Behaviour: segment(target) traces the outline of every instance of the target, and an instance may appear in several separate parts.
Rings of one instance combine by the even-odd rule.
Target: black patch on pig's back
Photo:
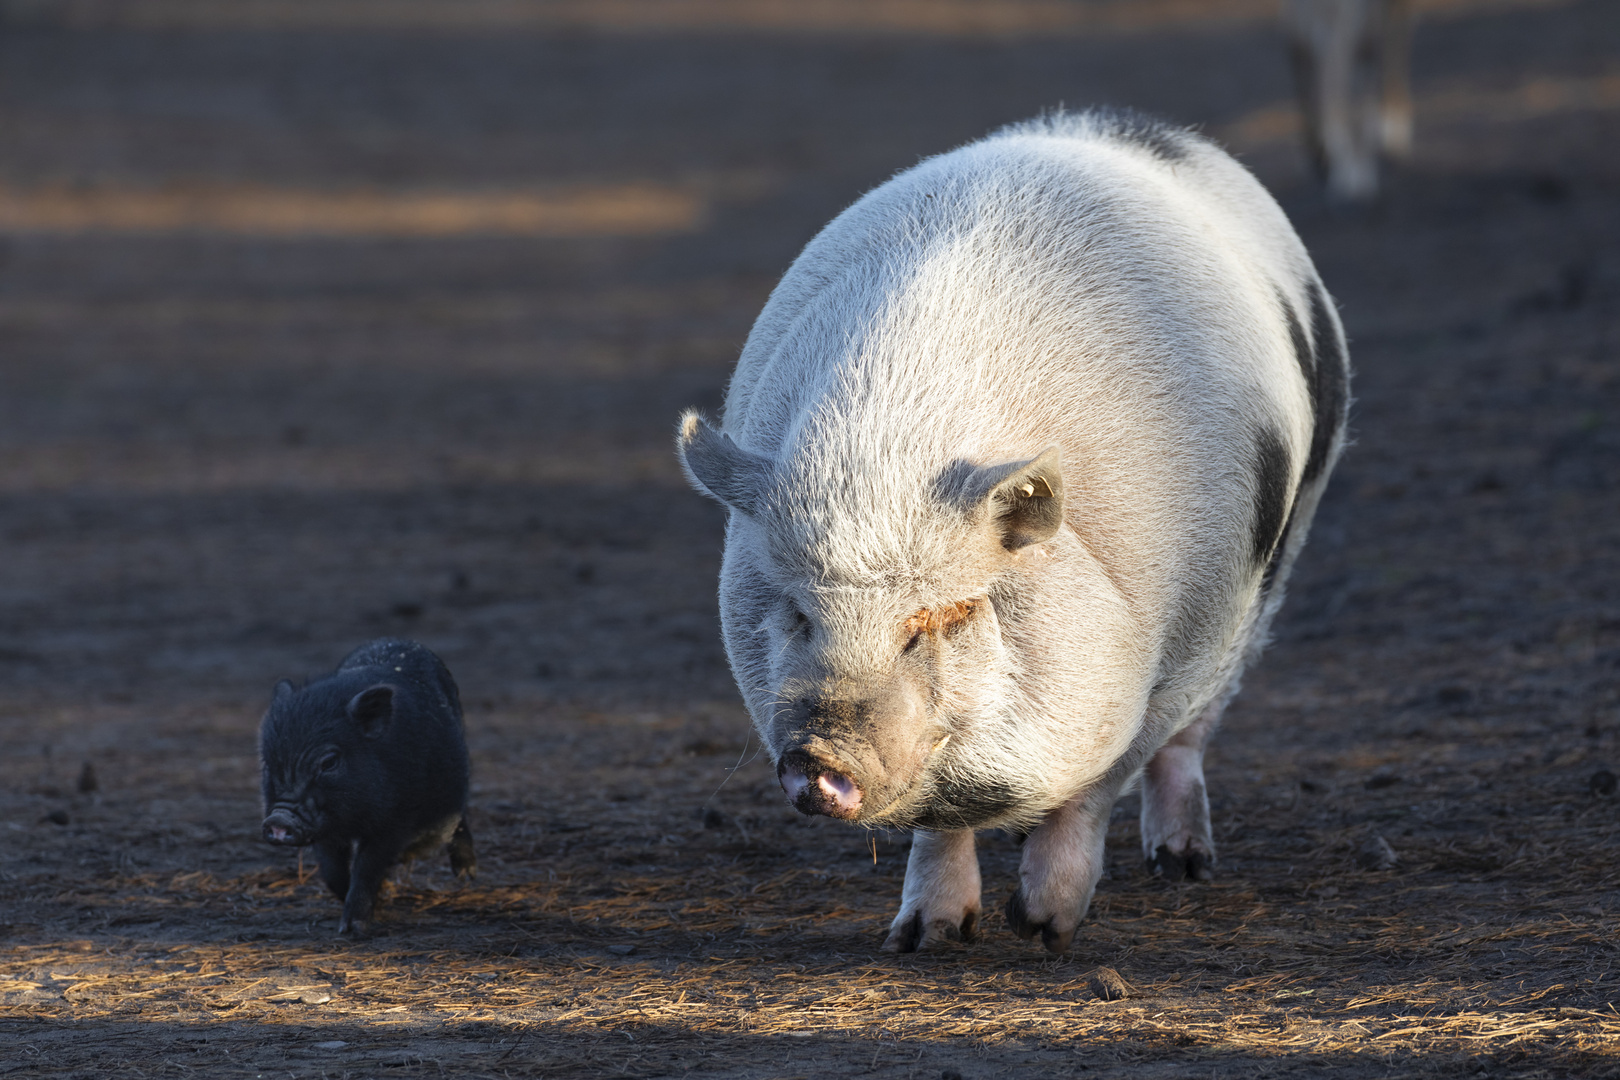
[[[1285,305],[1296,350],[1306,381],[1312,406],[1313,427],[1311,444],[1301,479],[1307,483],[1319,477],[1325,467],[1332,444],[1342,422],[1348,395],[1348,365],[1342,341],[1331,316],[1326,295],[1318,283],[1312,279],[1307,285],[1310,307],[1310,364],[1301,348],[1303,335],[1290,305]]]
[[[1308,388],[1313,384],[1315,370],[1315,356],[1311,341],[1300,319],[1288,297],[1279,288],[1277,299],[1282,310],[1297,364]],[[1314,394],[1313,396],[1313,420],[1315,415]]]
[[[1343,343],[1332,319],[1328,299],[1320,284],[1313,279],[1304,286],[1310,306],[1309,333],[1286,294],[1279,288],[1278,299],[1292,348],[1311,403],[1311,440],[1300,479],[1301,486],[1322,477],[1332,445],[1342,423],[1348,397],[1348,362]],[[1291,503],[1283,512],[1275,496],[1274,465],[1267,461],[1279,451],[1287,458],[1280,439],[1268,431],[1261,435],[1257,456],[1257,501],[1253,551],[1257,565],[1263,565],[1262,589],[1269,589],[1287,545],[1295,511]],[[1262,545],[1268,536],[1275,538],[1261,556]],[[1276,450],[1268,449],[1267,440],[1275,440]],[[1280,521],[1280,528],[1268,528]]]
[[[1011,787],[1000,781],[960,781],[946,780],[937,784],[928,803],[913,815],[908,827],[932,830],[942,830],[983,827],[1000,819],[1017,807],[1020,801]]]
[[[1255,504],[1251,539],[1252,557],[1256,568],[1269,567],[1286,534],[1286,523],[1291,517],[1290,485],[1292,468],[1287,449],[1282,438],[1274,429],[1266,428],[1259,432],[1256,443],[1255,472]]]
[[[1269,590],[1275,578],[1276,572],[1287,546],[1292,527],[1294,514],[1291,508],[1287,519],[1283,527],[1262,575],[1260,588],[1263,593]]]
[[[1177,162],[1187,158],[1196,136],[1184,129],[1130,108],[1100,108],[1092,111],[1092,115],[1107,134],[1117,141],[1141,147],[1162,161]]]

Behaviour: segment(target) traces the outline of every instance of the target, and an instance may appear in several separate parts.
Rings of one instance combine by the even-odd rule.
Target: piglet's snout
[[[292,813],[284,809],[278,809],[268,814],[263,823],[263,837],[269,843],[281,845],[304,846],[308,841],[304,824]]]
[[[846,820],[855,819],[860,811],[863,793],[860,785],[842,766],[823,760],[806,752],[795,750],[783,755],[778,768],[779,780],[789,800],[799,812],[808,815],[818,814]]]

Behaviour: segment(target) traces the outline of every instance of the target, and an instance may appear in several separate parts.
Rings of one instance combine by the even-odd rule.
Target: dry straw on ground
[[[1240,782],[1248,790],[1293,792],[1248,809],[1227,833],[1221,877],[1211,885],[1165,885],[1138,868],[1128,814],[1116,815],[1109,877],[1072,956],[1055,959],[1013,938],[992,912],[979,942],[906,958],[878,953],[903,869],[903,838],[864,834],[790,813],[758,760],[720,786],[740,716],[714,709],[703,717],[489,715],[475,720],[481,766],[476,824],[485,870],[479,882],[457,887],[444,867],[420,865],[394,887],[375,938],[353,943],[334,937],[337,903],[293,858],[252,843],[251,761],[240,754],[219,803],[181,797],[153,816],[135,792],[53,796],[72,824],[34,826],[28,844],[45,858],[141,841],[164,844],[231,809],[219,840],[269,868],[226,878],[195,870],[24,879],[7,887],[14,939],[0,981],[3,1022],[29,1073],[70,1075],[93,1061],[138,1061],[154,1037],[191,1068],[389,1069],[435,1076],[442,1065],[472,1075],[678,1075],[685,1071],[792,1076],[860,1056],[875,1068],[959,1069],[965,1075],[1019,1075],[1129,1064],[1177,1073],[1207,1066],[1333,1069],[1353,1076],[1481,1065],[1532,1074],[1607,1076],[1620,1065],[1620,1016],[1607,1001],[1615,917],[1578,901],[1620,883],[1611,836],[1616,804],[1602,799],[1505,824],[1471,844],[1405,839],[1398,869],[1365,870],[1338,815],[1393,810],[1423,779],[1388,785],[1316,771],[1304,792],[1296,764]],[[1015,841],[991,833],[984,842],[989,900],[1004,895],[1016,865]],[[1094,989],[1100,967],[1116,968],[1129,996],[1105,1002]],[[532,725],[547,733],[541,749],[522,736]]]

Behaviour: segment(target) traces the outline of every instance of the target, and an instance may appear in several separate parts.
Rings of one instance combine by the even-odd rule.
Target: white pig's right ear
[[[1060,449],[1053,445],[1032,460],[979,468],[967,486],[978,497],[984,516],[997,532],[1003,547],[1009,552],[1050,539],[1063,525],[1063,490]]]
[[[351,699],[347,707],[347,714],[367,738],[376,738],[386,730],[393,716],[394,706],[394,687],[384,684],[379,684],[362,691]]]
[[[688,480],[700,492],[744,513],[752,513],[758,505],[771,480],[772,465],[769,459],[741,448],[727,435],[712,428],[694,409],[682,415],[677,438],[677,452]]]

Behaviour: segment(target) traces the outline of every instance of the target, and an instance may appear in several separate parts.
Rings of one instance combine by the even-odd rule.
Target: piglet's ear
[[[283,679],[275,685],[273,692],[273,702],[279,702],[291,696],[295,690],[293,683],[289,680]]]
[[[701,493],[712,497],[731,508],[750,514],[757,507],[770,483],[772,468],[771,460],[741,448],[727,435],[714,429],[694,411],[689,411],[682,416],[677,438],[677,452],[689,481]]]
[[[394,708],[394,688],[384,683],[366,689],[353,697],[346,708],[349,716],[367,738],[375,738],[384,732],[392,719]]]
[[[981,469],[978,478],[986,517],[997,531],[1004,549],[1011,551],[1050,539],[1063,524],[1063,506],[1060,449],[1054,445],[1032,460]]]

